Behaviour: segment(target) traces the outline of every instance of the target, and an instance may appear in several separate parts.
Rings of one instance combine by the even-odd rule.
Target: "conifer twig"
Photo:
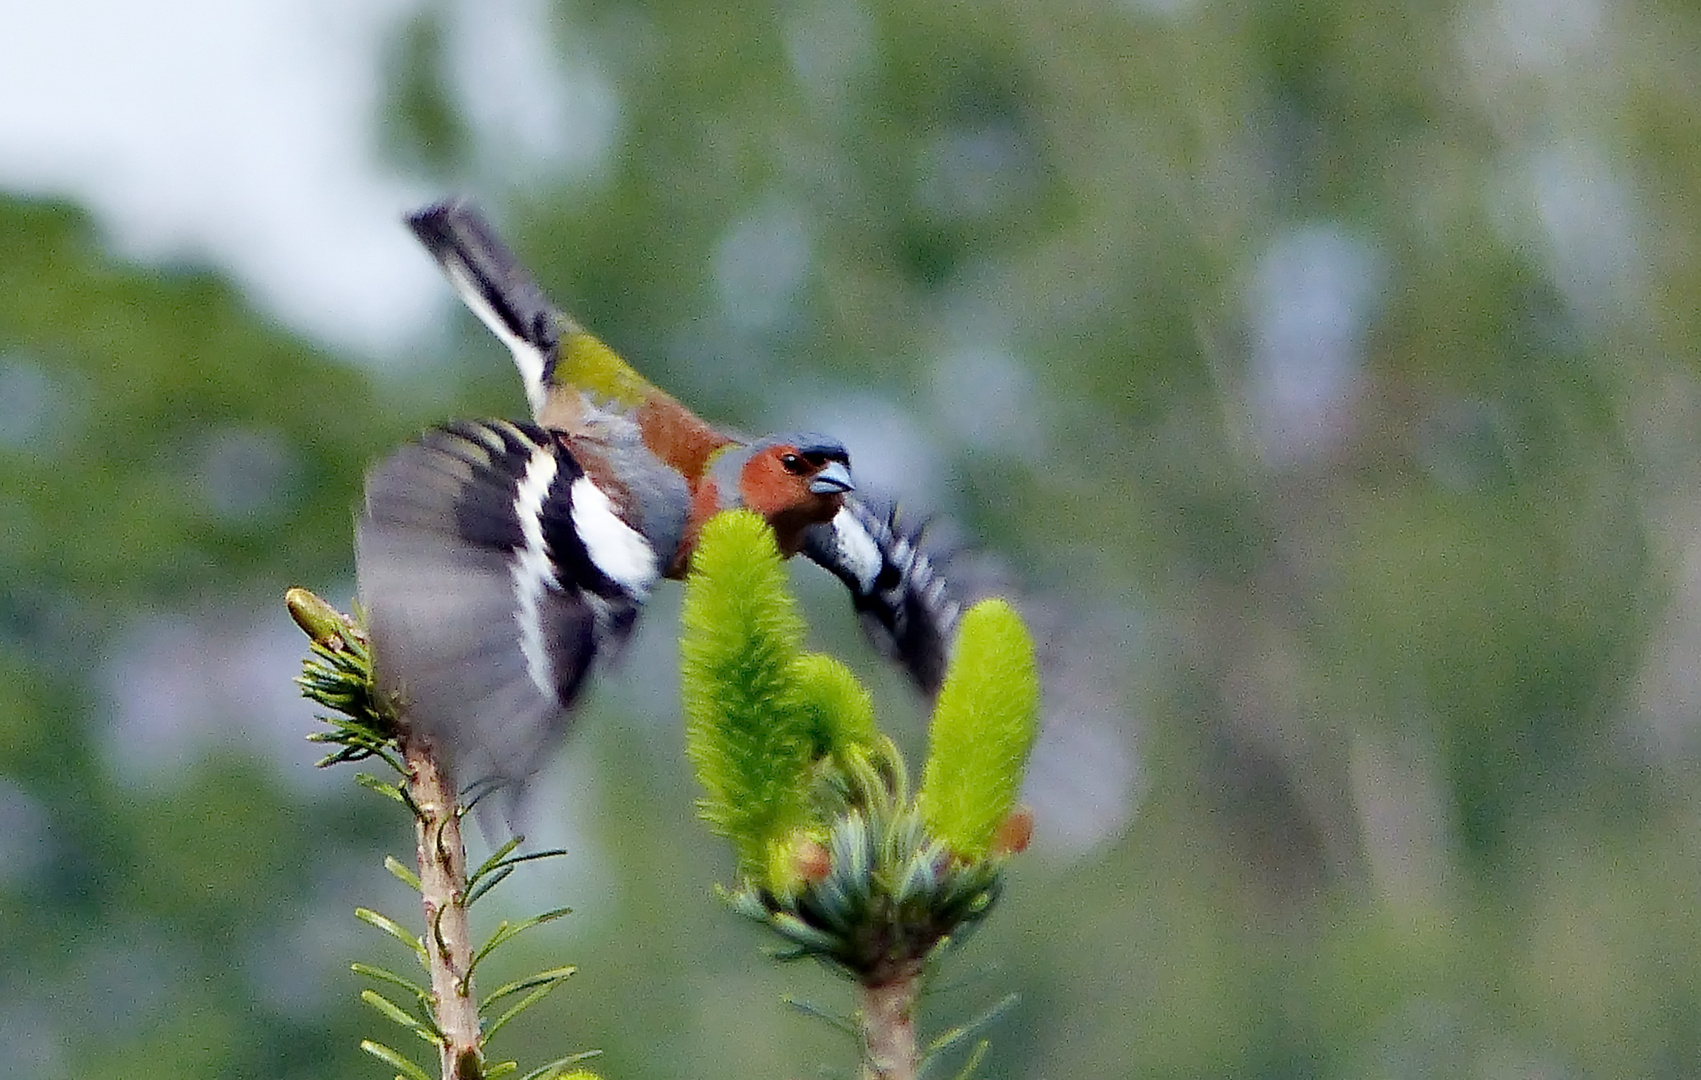
[[[863,1045],[862,1080],[917,1080],[919,1060],[913,1013],[920,982],[921,969],[917,966],[889,979],[875,983],[858,983],[859,1020]]]
[[[523,931],[568,914],[562,907],[513,923],[505,921],[481,948],[470,935],[468,908],[524,864],[565,853],[556,850],[514,854],[524,839],[516,835],[469,874],[460,820],[464,813],[452,774],[427,735],[408,727],[403,706],[377,683],[371,646],[361,620],[344,614],[304,588],[287,592],[285,601],[293,618],[313,641],[297,682],[305,696],[341,715],[320,717],[330,728],[309,734],[310,741],[336,747],[317,763],[321,766],[376,759],[394,768],[398,781],[357,773],[356,782],[409,808],[415,820],[417,874],[392,857],[384,860],[388,871],[421,896],[426,930],[417,936],[396,920],[367,908],[356,908],[355,916],[405,944],[429,972],[429,988],[394,972],[359,962],[351,966],[357,974],[411,994],[415,1008],[396,1004],[374,988],[362,991],[361,1000],[385,1017],[440,1049],[440,1080],[484,1080],[516,1071],[514,1060],[485,1065],[483,1044],[506,1023],[563,984],[575,969],[559,965],[496,989],[487,1004],[518,993],[524,996],[488,1027],[481,1024],[473,972],[482,958]],[[429,1072],[394,1048],[364,1039],[360,1046],[410,1080],[430,1080]],[[532,1072],[527,1080],[560,1075],[560,1067],[588,1056],[579,1053]]]
[[[481,1044],[478,1006],[471,983],[473,948],[466,911],[466,862],[453,779],[438,761],[430,739],[415,731],[402,736],[402,752],[407,769],[406,790],[415,811],[419,879],[426,926],[422,940],[426,949],[434,1003],[435,1020],[442,1035],[441,1064],[443,1080],[482,1076]]]
[[[722,891],[737,913],[766,924],[787,942],[778,959],[815,958],[855,983],[862,1080],[917,1080],[926,1062],[918,1046],[915,1012],[923,974],[988,914],[1001,891],[1003,865],[1028,842],[1033,816],[1015,802],[1037,729],[1039,686],[1031,636],[1008,601],[984,600],[963,614],[932,718],[921,787],[912,798],[907,769],[893,742],[876,726],[871,697],[841,662],[802,650],[803,630],[771,531],[762,519],[744,510],[713,517],[702,529],[683,606],[682,690],[687,716],[687,752],[708,795],[698,811],[713,830],[732,841],[739,860],[739,887]],[[928,1055],[962,1040],[971,1028],[958,1028]],[[977,1050],[961,1077],[970,1076],[983,1051]]]

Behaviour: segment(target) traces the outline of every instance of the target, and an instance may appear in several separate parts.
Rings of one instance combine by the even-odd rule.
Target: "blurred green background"
[[[818,427],[848,442],[862,479],[942,512],[1019,587],[1047,658],[1047,723],[1027,785],[1041,828],[996,917],[943,972],[924,1008],[941,1027],[1018,990],[983,1069],[986,1077],[1677,1078],[1701,1073],[1701,673],[1701,14],[1673,0],[1480,0],[1378,4],[1120,0],[682,2],[390,0],[346,12],[327,2],[125,6],[88,0],[8,13],[0,89],[0,1061],[27,1077],[383,1077],[358,1038],[402,1039],[358,1004],[348,961],[405,962],[350,914],[356,903],[413,916],[380,856],[409,849],[406,823],[343,776],[314,773],[282,589],[304,583],[341,602],[352,593],[351,523],[365,466],[434,419],[523,411],[519,383],[501,350],[459,311],[398,223],[404,209],[450,192],[478,196],[563,303],[682,399],[747,430]],[[581,973],[494,1046],[526,1062],[597,1046],[608,1078],[807,1076],[852,1060],[842,1037],[780,1004],[781,993],[847,1006],[821,972],[772,966],[710,891],[731,860],[693,821],[674,690],[676,590],[667,590],[618,676],[603,681],[538,803],[535,834],[573,855],[512,884],[486,920],[570,902],[577,910],[504,970],[577,963]],[[819,643],[856,661],[913,752],[922,708],[865,649],[832,583],[798,570]]]

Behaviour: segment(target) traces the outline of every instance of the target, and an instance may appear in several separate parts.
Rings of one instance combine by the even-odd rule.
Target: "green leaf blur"
[[[387,77],[349,102],[381,151],[423,197],[466,191],[483,199],[554,294],[648,375],[705,414],[757,432],[788,424],[859,437],[856,478],[884,482],[943,511],[1058,615],[1033,625],[1047,709],[1028,780],[1039,828],[997,911],[954,962],[1023,995],[1000,1022],[979,1077],[1689,1077],[1701,1059],[1701,861],[1695,858],[1701,767],[1701,422],[1701,79],[1693,78],[1697,12],[1674,0],[1353,4],[1146,0],[921,5],[890,0],[799,0],[779,5],[581,0],[543,5],[515,37],[558,63],[565,92],[538,79],[492,121],[492,86],[514,66],[479,54],[462,5],[420,5],[392,25]],[[271,751],[256,708],[222,699],[189,760],[134,768],[169,738],[119,725],[154,669],[113,666],[137,642],[174,657],[270,617],[290,644],[270,678],[287,697],[301,647],[276,602],[291,583],[347,599],[352,515],[365,465],[432,420],[524,410],[509,360],[470,316],[430,326],[379,368],[305,342],[208,264],[140,259],[90,208],[10,193],[0,196],[0,1055],[28,1077],[375,1078],[346,961],[364,953],[349,897],[400,910],[373,891],[398,838],[366,795],[311,786]],[[703,885],[728,869],[693,817],[697,787],[680,753],[669,634],[600,674],[540,813],[567,829],[578,917],[536,932],[581,973],[502,1034],[517,1059],[599,1045],[608,1078],[800,1075],[844,1048],[774,1002],[785,992],[841,1003],[766,968]],[[817,647],[851,663],[884,718],[925,711],[860,643],[838,593],[796,570]],[[206,466],[231,444],[281,465],[227,496]],[[207,710],[200,667],[153,698],[173,717]],[[348,45],[328,39],[298,47],[329,93]],[[942,982],[936,1015],[969,1016],[986,1005]],[[645,622],[671,627],[678,590],[662,587]],[[223,652],[210,663],[257,685],[268,678]],[[550,157],[515,150],[530,116]],[[129,190],[112,157],[90,155],[104,183]],[[131,87],[77,83],[120,105]]]

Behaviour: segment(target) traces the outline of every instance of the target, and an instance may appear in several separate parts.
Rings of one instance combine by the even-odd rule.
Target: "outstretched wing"
[[[867,635],[881,649],[900,663],[920,689],[931,695],[937,693],[944,675],[961,608],[933,558],[922,548],[923,522],[913,524],[902,519],[895,505],[881,510],[851,495],[831,522],[811,527],[805,535],[802,553],[840,578],[849,589]]]
[[[357,568],[381,685],[403,698],[407,722],[432,735],[446,751],[462,789],[517,786],[535,772],[569,725],[569,712],[596,658],[625,641],[661,563],[644,537],[624,523],[558,434],[527,423],[457,422],[434,429],[398,451],[370,474],[357,531]]]

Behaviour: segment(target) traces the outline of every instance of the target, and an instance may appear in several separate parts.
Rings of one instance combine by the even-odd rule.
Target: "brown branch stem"
[[[466,863],[453,779],[436,757],[430,740],[418,734],[405,734],[401,743],[407,770],[406,788],[416,810],[417,861],[426,926],[423,938],[428,957],[436,1025],[442,1033],[441,1064],[443,1080],[466,1080],[482,1075],[480,1022],[470,974],[473,951],[466,910]]]
[[[919,1064],[914,1019],[914,1008],[920,984],[920,973],[919,969],[906,971],[879,983],[858,985],[859,1018],[862,1032],[863,1058],[862,1080],[916,1080]]]

